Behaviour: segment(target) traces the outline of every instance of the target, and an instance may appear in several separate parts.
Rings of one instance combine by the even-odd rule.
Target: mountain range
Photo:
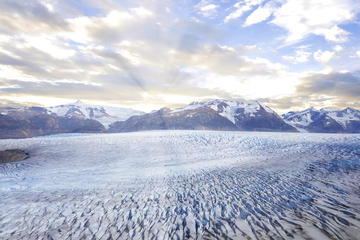
[[[244,101],[226,100],[219,100],[218,99],[205,102],[195,102],[183,108],[173,110],[165,108],[146,114],[137,116],[133,116],[126,120],[116,122],[110,125],[109,132],[123,132],[147,130],[162,129],[183,129],[206,130],[224,130],[263,131],[284,131],[297,132],[295,128],[284,122],[282,118],[270,108],[258,102],[253,102],[249,103]]]
[[[173,109],[165,108],[148,113],[126,108],[92,105],[78,101],[74,103],[50,107],[0,107],[0,138],[21,138],[60,133],[107,132],[126,132],[150,130],[181,129],[198,130],[254,131],[304,132],[333,133],[360,133],[360,111],[352,108],[342,110],[323,108],[319,110],[312,108],[296,112],[292,111],[280,116],[269,107],[258,101],[228,100],[217,99],[203,102],[194,102],[182,108]]]
[[[294,112],[289,112],[281,116],[285,122],[295,127],[298,131],[303,132],[333,133],[360,133],[360,111],[353,108],[348,107],[343,110],[339,110],[330,108],[323,108],[319,110],[313,108],[309,108],[302,111]]]
[[[73,133],[96,132],[101,132],[105,131],[105,127],[99,122],[95,120],[84,118],[70,117],[58,116],[41,107],[5,108],[0,108],[0,138],[22,138],[61,133]]]
[[[130,108],[126,108],[106,106],[90,105],[79,100],[72,104],[61,105],[47,108],[48,112],[52,114],[56,114],[57,116],[61,116],[69,118],[75,117],[76,118],[90,119],[95,120],[99,122],[107,128],[111,123],[118,121],[122,121],[127,119],[132,116],[144,114],[144,112],[135,110]]]

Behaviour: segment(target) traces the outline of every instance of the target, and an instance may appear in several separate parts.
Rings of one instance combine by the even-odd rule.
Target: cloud
[[[320,96],[304,95],[293,95],[291,96],[282,97],[276,98],[263,98],[259,100],[267,105],[273,109],[274,109],[280,114],[286,113],[289,111],[300,111],[312,107],[314,107],[318,109],[323,108],[330,107],[338,109],[343,109],[349,107],[360,108],[360,104],[349,99],[345,99],[336,97],[331,97],[324,95]]]
[[[275,9],[275,5],[271,2],[269,2],[262,7],[260,6],[249,15],[246,19],[244,26],[249,26],[264,21],[270,17],[273,13]]]
[[[323,36],[327,40],[333,42],[345,42],[349,34],[346,30],[343,29],[338,25],[346,23],[354,19],[359,8],[359,2],[350,0],[330,0],[326,1],[320,0],[314,0],[310,2],[306,0],[288,0],[279,8],[274,11],[274,19],[270,22],[287,30],[288,31],[288,35],[285,40],[288,43],[293,43],[301,40],[312,34]]]
[[[1,91],[9,96],[43,96],[59,98],[77,98],[107,101],[114,103],[123,103],[140,104],[145,101],[150,104],[168,99],[184,99],[180,96],[190,96],[194,98],[219,97],[228,97],[237,93],[232,87],[234,83],[240,86],[254,76],[263,77],[276,76],[287,70],[285,66],[260,57],[249,58],[245,55],[258,50],[253,46],[229,46],[217,44],[222,35],[220,30],[206,23],[193,20],[169,17],[159,14],[156,9],[140,6],[127,9],[112,9],[100,15],[92,16],[71,16],[65,19],[67,28],[48,33],[45,26],[41,35],[34,35],[18,30],[19,35],[10,35],[0,43],[0,77],[7,86],[17,86],[17,88],[5,88]],[[247,93],[255,93],[256,89],[248,88]],[[230,81],[218,81],[229,77]]]
[[[244,44],[241,29],[234,30],[222,22],[216,24],[220,17],[227,14],[226,21],[243,17],[245,30],[249,32],[252,25],[269,19],[282,21],[281,8],[292,1],[278,1],[250,0],[240,1],[228,9],[222,9],[224,2],[205,0],[190,6],[188,1],[177,3],[166,0],[153,1],[129,0],[120,1],[106,0],[101,2],[93,0],[85,1],[75,5],[73,1],[40,0],[35,1],[5,0],[0,2],[0,90],[2,96],[40,99],[49,98],[66,100],[75,98],[119,104],[139,105],[152,104],[165,105],[169,103],[175,105],[191,99],[222,97],[245,97],[254,99],[260,97],[282,97],[294,93],[300,74],[291,72],[287,66],[271,58],[267,47],[262,49],[255,45],[263,40],[251,39]],[[291,55],[282,58],[294,63],[307,62],[311,55],[309,48],[299,48]],[[313,54],[315,58],[326,65],[342,48],[339,44],[331,50],[320,50]],[[322,28],[341,27],[346,14],[336,14],[329,17],[331,24],[320,24]],[[301,35],[301,39],[312,33],[319,26],[306,17],[301,24],[307,25],[305,33]],[[289,38],[294,30],[284,24],[285,29],[289,28]],[[331,0],[330,5],[336,2]]]
[[[257,58],[253,59],[245,56],[244,53],[248,52],[249,47],[239,47],[236,49],[228,46],[212,45],[205,45],[190,55],[183,52],[173,52],[174,56],[178,64],[185,64],[193,68],[195,67],[222,75],[246,76],[247,75],[276,75],[277,73],[286,69],[286,67],[280,64],[271,62],[263,58]]]
[[[66,22],[61,15],[51,10],[55,7],[48,1],[46,3],[42,1],[30,0],[26,1],[18,0],[4,0],[0,2],[0,7],[1,11],[0,18],[0,32],[13,33],[19,31],[26,33],[36,33],[41,32],[45,30],[49,32],[57,31],[62,29],[66,29],[68,26]]]
[[[348,37],[350,33],[343,29],[340,25],[352,21],[359,12],[360,3],[355,0],[330,0],[326,1],[320,0],[314,0],[310,2],[307,0],[270,0],[264,4],[264,0],[249,0],[239,2],[234,5],[234,10],[224,18],[225,23],[241,17],[247,12],[252,11],[246,19],[244,25],[246,27],[266,20],[273,15],[273,19],[269,22],[286,30],[288,33],[284,41],[289,44],[295,43],[306,38],[312,34],[322,36],[328,41],[341,43],[347,41]]]
[[[234,5],[235,10],[233,11],[228,15],[226,17],[224,20],[225,23],[230,21],[241,17],[247,12],[253,9],[254,7],[259,5],[265,1],[263,0],[246,0],[244,1],[240,1]],[[257,18],[260,16],[257,16],[253,18]]]
[[[304,63],[309,61],[309,57],[313,54],[310,52],[306,51],[303,49],[299,49],[295,51],[295,56],[291,56],[287,55],[283,56],[282,58],[295,64],[300,63]]]
[[[141,18],[145,18],[150,17],[154,14],[151,11],[143,7],[139,7],[135,8],[131,8],[130,11],[131,12],[135,14],[137,16]]]
[[[296,90],[298,94],[317,95],[324,95],[337,98],[355,102],[360,100],[360,77],[358,73],[339,73],[334,72],[327,74],[313,74],[306,77],[302,79]]]
[[[286,96],[282,96],[270,98],[259,98],[259,100],[276,110],[280,113],[284,113],[290,110],[295,111],[303,110],[303,109],[311,107],[321,108],[326,107],[332,107],[340,109],[348,107],[360,108],[360,76],[358,72],[348,73],[333,72],[326,74],[314,73],[310,73],[306,76],[301,78],[296,87],[296,91],[292,94]]]
[[[286,97],[272,98],[261,98],[258,100],[266,104],[270,107],[277,110],[280,113],[284,112],[284,110],[289,110],[287,109],[296,110],[301,110],[309,106],[307,105],[312,103],[311,102],[308,96],[284,96]]]
[[[315,60],[321,63],[325,64],[329,62],[335,55],[335,52],[329,51],[325,51],[319,50],[315,52],[314,52],[313,56]]]
[[[203,16],[206,17],[212,17],[217,14],[217,11],[219,7],[219,5],[215,4],[211,1],[205,0],[201,0],[196,6],[195,4],[195,9],[196,9],[198,14]]]
[[[25,106],[39,106],[39,104],[35,102],[23,102],[21,103],[7,99],[1,98],[0,96],[0,108],[5,107],[10,107],[17,108]]]
[[[344,49],[343,48],[341,45],[337,45],[332,48],[336,51],[334,52],[340,52]]]
[[[154,14],[150,11],[141,7],[139,8],[132,8],[127,11],[123,10],[112,10],[105,15],[107,16],[95,17],[91,17],[83,16],[67,19],[71,31],[64,32],[62,36],[84,44],[110,44],[118,42],[125,39],[133,38],[137,38],[150,32],[158,32],[159,28],[154,21],[148,21]]]

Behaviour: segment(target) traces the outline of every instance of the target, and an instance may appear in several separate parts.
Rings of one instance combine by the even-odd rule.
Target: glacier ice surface
[[[0,239],[156,239],[335,239],[356,239],[360,232],[360,135],[293,133],[228,132],[215,131],[151,131],[145,132],[110,134],[66,134],[14,140],[10,139],[0,140],[0,150],[21,148],[32,155],[28,160],[0,165]]]

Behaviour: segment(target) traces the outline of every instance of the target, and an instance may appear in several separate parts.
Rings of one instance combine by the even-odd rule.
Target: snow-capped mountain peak
[[[313,107],[311,107],[304,110],[295,112],[293,111],[282,115],[283,119],[288,123],[298,128],[300,128],[303,126],[307,126],[311,123],[313,122],[313,119],[314,113],[320,112]]]
[[[87,119],[93,119],[98,121],[107,127],[112,123],[116,121],[122,121],[132,116],[137,115],[143,114],[143,112],[128,108],[115,107],[109,106],[103,106],[87,104],[81,101],[80,99],[75,102],[70,104],[66,104],[47,108],[48,111],[59,116],[70,117],[75,117]]]
[[[222,116],[226,118],[232,122],[232,123],[236,124],[237,119],[240,115],[248,117],[253,117],[262,110],[266,112],[272,114],[276,114],[272,109],[258,101],[231,100],[217,99],[207,101],[203,102],[193,102],[185,107],[176,109],[171,112],[176,112],[196,109],[202,107],[207,107],[212,109]]]
[[[282,115],[283,119],[289,124],[295,127],[300,130],[308,131],[313,132],[323,131],[330,132],[358,132],[358,126],[360,126],[360,111],[353,108],[348,108],[340,110],[333,108],[322,108],[318,110],[312,107],[302,111],[294,112],[290,112],[286,114]]]

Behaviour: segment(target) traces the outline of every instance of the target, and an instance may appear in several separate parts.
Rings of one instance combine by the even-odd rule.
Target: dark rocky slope
[[[110,125],[109,132],[125,132],[147,130],[176,129],[203,130],[225,130],[264,131],[278,131],[297,132],[295,128],[284,122],[280,116],[266,106],[258,102],[248,103],[240,101],[214,100],[206,102],[196,102],[189,105],[184,108],[172,110],[165,108],[151,113],[138,116],[134,116],[125,121],[119,121]]]
[[[8,110],[6,115],[0,113],[0,138],[22,138],[61,133],[78,133],[99,132],[103,132],[105,129],[103,125],[96,120],[76,118],[76,117],[69,118],[65,117],[61,117],[48,113],[46,109],[37,107],[32,107],[19,110],[19,109]]]
[[[237,130],[236,126],[231,122],[227,119],[217,114],[214,110],[205,107],[194,110],[187,110],[179,112],[172,112],[169,108],[164,108],[152,113],[146,114],[139,116],[134,116],[125,121],[119,121],[114,123],[110,125],[109,132],[124,132],[148,130],[182,129],[197,130]]]

